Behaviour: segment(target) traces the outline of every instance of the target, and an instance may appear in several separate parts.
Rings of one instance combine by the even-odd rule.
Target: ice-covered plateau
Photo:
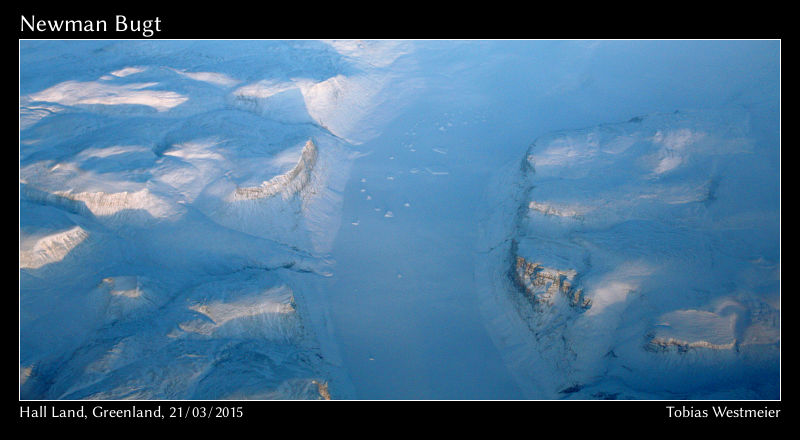
[[[503,209],[484,226],[487,231],[499,224],[507,224],[504,235],[495,235],[494,262],[488,276],[496,296],[485,301],[505,304],[517,312],[495,326],[509,366],[540,395],[552,398],[761,398],[778,396],[780,314],[776,198],[770,198],[778,183],[764,176],[776,176],[777,163],[757,158],[770,157],[770,147],[753,143],[745,114],[726,112],[680,112],[637,117],[625,123],[555,133],[536,140],[523,159],[498,180],[490,194],[515,194],[494,199]],[[527,329],[529,338],[513,339],[513,322]]]
[[[317,285],[331,273],[328,253],[340,222],[341,193],[349,173],[355,139],[369,127],[353,130],[387,82],[386,76],[334,42],[240,42],[238,50],[252,55],[242,59],[219,42],[84,42],[25,42],[21,47],[20,148],[20,395],[24,399],[328,399],[346,395],[337,385],[336,349],[326,340],[328,329],[317,327],[326,304]],[[59,55],[68,44],[68,59]]]

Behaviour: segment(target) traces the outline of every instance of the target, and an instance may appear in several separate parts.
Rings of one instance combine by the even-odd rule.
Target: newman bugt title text
[[[95,32],[109,32],[108,20],[100,19],[91,20],[87,19],[37,19],[34,15],[26,16],[21,14],[20,31],[24,33],[29,32],[51,33],[60,32],[92,33]],[[145,38],[149,38],[161,31],[161,18],[157,17],[150,19],[143,20],[139,19],[130,19],[123,15],[115,15],[113,31],[123,33],[130,32],[140,34]]]

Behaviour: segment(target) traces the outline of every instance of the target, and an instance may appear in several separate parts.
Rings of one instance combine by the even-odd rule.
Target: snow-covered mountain
[[[740,113],[676,112],[635,117],[628,122],[549,134],[533,143],[513,174],[515,179],[492,192],[497,196],[507,187],[515,190],[509,199],[498,201],[514,219],[502,241],[494,245],[494,266],[487,267],[486,279],[493,283],[492,294],[506,297],[486,299],[512,304],[532,337],[508,353],[514,368],[552,379],[541,390],[547,396],[579,398],[777,398],[779,380],[780,302],[777,229],[779,216],[774,195],[776,164],[768,159],[772,146],[757,144],[749,132],[746,116]]]
[[[26,398],[328,398],[331,366],[309,320],[325,300],[305,301],[315,279],[331,276],[327,256],[340,222],[341,193],[356,152],[344,138],[388,80],[381,74],[354,66],[328,44],[317,42],[240,42],[232,54],[224,44],[209,42],[24,42],[21,49],[20,142],[21,397]]]
[[[20,396],[24,399],[432,399],[777,398],[780,390],[779,42],[394,41],[141,41],[21,41],[20,53]]]

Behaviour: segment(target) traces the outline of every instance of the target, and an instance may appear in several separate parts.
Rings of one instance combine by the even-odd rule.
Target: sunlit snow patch
[[[185,70],[174,69],[172,70],[181,75],[194,80],[208,83],[224,87],[232,87],[239,83],[240,81],[222,73],[214,72],[189,72]]]
[[[126,77],[134,74],[141,73],[147,69],[144,67],[128,67],[111,72],[110,75],[120,78]]]
[[[66,81],[42,91],[29,95],[28,98],[33,102],[38,101],[51,102],[69,106],[97,104],[106,105],[141,105],[151,107],[160,112],[166,111],[187,101],[189,98],[175,92],[162,90],[146,90],[149,88],[158,85],[158,83],[139,83],[120,85],[115,85],[97,82]]]

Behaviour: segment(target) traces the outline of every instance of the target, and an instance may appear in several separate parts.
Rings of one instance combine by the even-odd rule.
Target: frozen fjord
[[[20,377],[23,398],[586,398],[775,397],[778,385],[778,140],[777,43],[760,42],[151,42],[24,42],[21,48],[21,318]],[[603,137],[604,129],[575,130],[638,116],[647,129],[617,128],[618,136]],[[520,172],[521,164],[545,151],[556,176]],[[579,311],[560,300],[579,290],[590,306]],[[513,249],[532,268],[515,283]],[[690,369],[725,372],[714,380],[702,374],[688,383]],[[649,369],[670,380],[658,388],[649,386]],[[572,173],[602,175],[582,187]],[[687,255],[703,263],[686,273]],[[731,197],[744,184],[753,197]],[[542,298],[556,302],[547,310],[537,303]],[[636,250],[636,265],[627,258],[626,249]],[[637,288],[619,289],[636,276]],[[547,171],[541,157],[531,168]],[[631,192],[645,202],[630,204]]]

